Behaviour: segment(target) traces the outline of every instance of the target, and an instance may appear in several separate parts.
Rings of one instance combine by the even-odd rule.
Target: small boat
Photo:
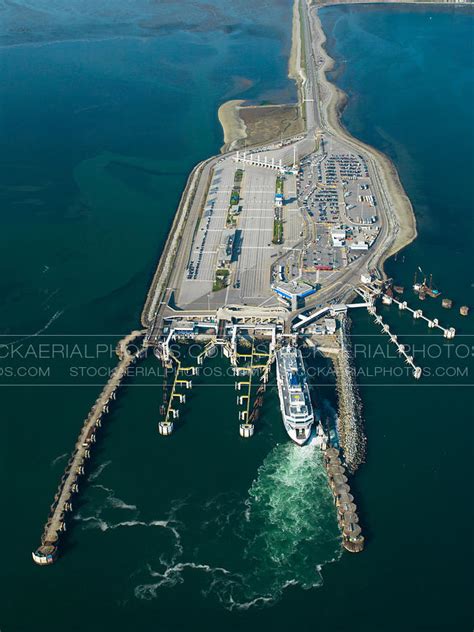
[[[433,287],[432,276],[430,273],[429,284],[428,284],[425,276],[422,283],[417,282],[417,275],[415,272],[415,276],[413,286],[414,291],[420,294],[420,299],[423,300],[427,296],[432,298],[436,298],[440,296],[441,292],[437,289]],[[423,293],[423,298],[421,295]]]

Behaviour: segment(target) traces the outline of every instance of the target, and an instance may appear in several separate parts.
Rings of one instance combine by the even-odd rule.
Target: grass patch
[[[229,270],[225,268],[221,268],[216,270],[216,276],[213,285],[213,291],[218,291],[224,289],[227,285],[228,278],[230,274]]]
[[[238,204],[240,200],[240,194],[239,190],[235,189],[233,189],[231,194],[230,201],[230,206],[233,206]]]
[[[272,243],[275,244],[281,244],[283,241],[283,221],[280,219],[276,219],[275,217],[273,227],[273,236]]]
[[[226,220],[226,228],[234,228],[237,223],[236,214],[233,213],[231,209],[239,204],[241,198],[240,197],[241,184],[243,179],[244,173],[244,169],[236,169],[234,176],[234,182],[232,191],[230,197],[229,204],[229,208]]]
[[[276,193],[279,194],[283,195],[284,189],[284,178],[281,176],[277,176],[276,181]]]
[[[229,228],[235,228],[237,224],[237,220],[235,215],[229,210],[226,220],[226,227]]]
[[[212,287],[213,292],[219,291],[225,288],[226,286],[225,282],[221,279],[216,279],[213,284],[213,289]]]

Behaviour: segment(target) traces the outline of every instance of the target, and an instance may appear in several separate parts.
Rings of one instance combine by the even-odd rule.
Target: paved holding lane
[[[230,157],[218,163],[210,183],[208,194],[195,233],[186,268],[182,270],[178,302],[180,307],[203,309],[228,303],[244,303],[253,305],[277,303],[271,289],[271,265],[283,251],[283,247],[272,243],[275,208],[275,199],[277,171],[255,166],[237,164]],[[241,187],[239,204],[241,211],[237,218],[233,257],[229,287],[214,293],[212,289],[216,271],[219,267],[219,249],[229,231],[226,223],[235,173],[241,167],[244,172]],[[285,239],[284,250],[291,248],[299,236],[302,220],[296,201],[296,180],[292,174],[285,177],[285,197],[289,201],[283,208]],[[265,152],[262,156],[279,158],[287,149]]]

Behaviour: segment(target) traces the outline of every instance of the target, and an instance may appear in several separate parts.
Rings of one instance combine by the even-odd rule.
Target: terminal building
[[[367,243],[363,241],[354,241],[356,242],[352,242],[350,247],[352,251],[353,250],[364,250],[362,251],[368,250],[369,247]]]
[[[346,238],[346,231],[343,229],[334,229],[331,231],[332,243],[334,247],[342,247]]]
[[[291,307],[292,310],[296,309],[304,304],[304,299],[317,291],[317,288],[302,279],[296,279],[288,282],[282,281],[272,284],[272,289],[277,295],[280,301],[284,303],[287,307]]]

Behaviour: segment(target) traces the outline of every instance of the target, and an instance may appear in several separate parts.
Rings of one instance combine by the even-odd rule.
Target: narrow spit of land
[[[221,149],[222,153],[232,150],[237,145],[239,141],[247,138],[246,127],[244,122],[241,117],[240,118],[238,108],[246,101],[242,100],[230,100],[221,105],[218,111],[218,118],[223,130],[224,140],[224,144]]]
[[[301,16],[302,4],[307,4],[307,9],[312,15],[313,40],[317,55],[322,61],[316,72],[320,95],[320,108],[321,120],[329,132],[348,142],[354,147],[370,154],[377,166],[384,190],[391,203],[395,219],[392,243],[384,252],[380,252],[377,264],[383,273],[383,264],[390,257],[413,241],[417,236],[416,219],[412,205],[401,183],[395,166],[387,156],[373,147],[364,143],[350,134],[341,121],[341,115],[347,100],[347,95],[328,79],[327,75],[335,66],[334,60],[330,57],[325,48],[326,38],[319,15],[319,9],[334,4],[348,4],[347,0],[312,3],[301,0],[295,0],[293,14],[292,41],[288,76],[297,82],[299,106],[298,110],[302,129],[305,123],[304,116],[305,109],[303,89],[307,81],[306,61],[302,45]],[[248,145],[261,143],[259,138],[253,138],[251,134],[242,135],[242,130],[246,129],[245,121],[241,116],[243,101],[231,101],[221,106],[221,110],[233,113],[219,119],[224,131],[226,150],[237,148],[241,139],[245,138]]]
[[[395,236],[389,249],[380,253],[379,265],[382,269],[384,262],[391,256],[411,243],[417,237],[416,219],[411,202],[402,185],[396,168],[390,159],[384,154],[373,147],[364,143],[351,135],[341,122],[341,113],[347,101],[347,95],[327,79],[327,73],[333,69],[335,64],[334,60],[330,57],[325,48],[326,38],[319,15],[319,5],[314,12],[314,34],[320,56],[323,60],[319,74],[321,94],[327,94],[326,100],[322,101],[324,105],[323,119],[328,127],[334,134],[356,146],[371,155],[378,166],[384,189],[392,203],[392,207],[396,217]],[[329,6],[333,2],[327,2],[321,6]]]
[[[292,41],[288,67],[288,77],[296,82],[298,98],[296,104],[281,104],[245,105],[245,100],[230,100],[221,105],[218,112],[218,118],[223,130],[224,144],[220,150],[223,154],[231,150],[274,142],[279,139],[290,138],[305,131],[305,122],[302,107],[304,96],[302,89],[306,78],[305,70],[302,61],[303,55],[302,48],[299,0],[295,0],[293,7],[292,30]]]

